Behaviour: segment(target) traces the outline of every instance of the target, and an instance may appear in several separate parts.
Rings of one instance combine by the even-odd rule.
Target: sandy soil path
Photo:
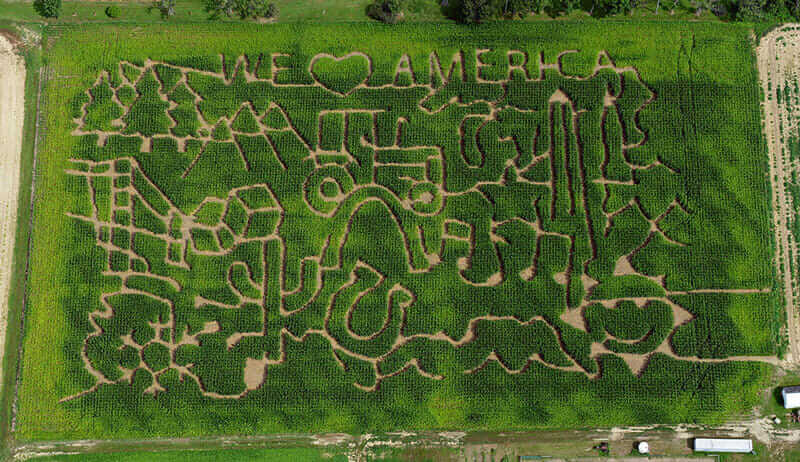
[[[5,344],[10,284],[16,224],[24,115],[25,77],[25,67],[23,59],[15,54],[11,43],[4,37],[0,35],[0,359],[3,355]],[[2,373],[2,363],[0,363],[0,376]]]
[[[778,92],[787,90],[786,83],[794,84],[800,77],[800,34],[797,25],[784,25],[763,37],[756,51],[759,75],[765,98],[763,103],[764,115],[764,130],[768,145],[769,171],[772,188],[773,226],[776,237],[776,249],[775,260],[785,297],[789,343],[786,361],[796,364],[800,363],[800,323],[797,287],[799,262],[797,244],[791,231],[796,219],[795,206],[786,184],[791,182],[796,169],[788,146],[790,139],[798,137],[798,95],[779,95]]]

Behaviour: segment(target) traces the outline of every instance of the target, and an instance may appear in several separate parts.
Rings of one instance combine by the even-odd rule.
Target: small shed
[[[800,386],[791,386],[789,387],[784,387],[781,391],[784,407],[788,409],[800,408]]]
[[[734,453],[749,453],[753,452],[753,444],[751,439],[729,439],[707,438],[695,438],[694,443],[694,450],[697,452]]]

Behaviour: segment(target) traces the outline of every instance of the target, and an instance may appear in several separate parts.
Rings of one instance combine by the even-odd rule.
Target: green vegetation
[[[35,215],[48,236],[35,240],[17,438],[26,440],[325,431],[359,432],[404,429],[513,429],[694,421],[715,422],[753,407],[772,369],[758,362],[708,360],[734,356],[778,354],[773,335],[779,306],[773,283],[767,188],[761,136],[757,86],[748,28],[728,25],[602,24],[538,23],[466,28],[449,25],[274,25],[270,35],[255,25],[152,26],[145,36],[126,26],[57,27],[47,57],[56,76],[77,76],[69,87],[52,78],[47,83],[47,128]],[[89,210],[97,205],[100,223],[65,216],[65,210]],[[68,179],[67,165],[77,177],[92,175],[91,192]],[[83,350],[92,368],[112,383],[99,385],[80,356]],[[75,110],[94,113],[90,123],[73,124]],[[110,49],[93,38],[109,33],[120,38]],[[107,138],[100,143],[94,127],[104,127]],[[131,196],[117,202],[122,187]]]
[[[62,0],[34,0],[33,5],[34,10],[38,13],[45,18],[56,18],[60,15]]]
[[[316,449],[287,448],[289,449],[235,449],[213,450],[178,450],[154,452],[145,451],[85,454],[73,455],[59,455],[33,459],[39,462],[72,462],[76,461],[87,462],[104,462],[112,459],[117,462],[178,462],[190,459],[197,462],[216,462],[220,461],[241,462],[254,462],[258,461],[285,462],[305,461],[310,462],[343,462],[347,460],[343,455],[328,456],[327,451]]]
[[[267,3],[266,0],[207,0],[207,10],[212,13],[212,17],[215,19],[225,14],[228,18],[237,16],[241,19],[276,19],[279,11],[274,3]]]
[[[28,268],[28,256],[31,233],[31,221],[30,192],[33,184],[34,154],[34,139],[37,133],[36,126],[36,111],[38,99],[39,71],[42,63],[41,50],[33,47],[22,49],[26,65],[25,110],[20,176],[20,189],[15,237],[16,241],[13,251],[13,260],[8,298],[8,307],[5,352],[18,352],[23,338],[21,328],[23,307],[26,302],[26,280]],[[10,432],[12,408],[15,398],[16,389],[14,385],[18,366],[20,360],[19,355],[11,353],[3,355],[2,382],[0,389],[0,441],[8,442]],[[6,447],[1,446],[0,456],[6,455]],[[33,27],[38,33],[41,28]]]
[[[108,7],[105,10],[106,15],[110,18],[115,19],[120,17],[122,13],[120,7],[117,5],[112,5]]]

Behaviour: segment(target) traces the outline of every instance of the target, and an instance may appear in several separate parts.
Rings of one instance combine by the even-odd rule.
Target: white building
[[[694,443],[694,450],[697,452],[732,453],[749,453],[753,452],[753,444],[751,439],[728,439],[706,438],[695,438]]]
[[[784,406],[787,410],[788,409],[800,408],[800,386],[793,386],[789,387],[784,387],[781,392],[783,400]]]

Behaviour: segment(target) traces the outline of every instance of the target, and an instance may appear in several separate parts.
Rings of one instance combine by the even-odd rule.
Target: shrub
[[[481,23],[493,17],[497,11],[497,3],[493,0],[464,0],[462,5],[461,18],[464,23]]]
[[[206,11],[212,13],[212,17],[216,18],[223,14],[228,17],[232,17],[237,15],[242,19],[252,18],[253,19],[275,19],[278,15],[278,7],[273,3],[267,3],[266,0],[208,0],[206,3]]]
[[[113,6],[108,6],[105,10],[105,14],[110,18],[115,19],[120,17],[121,15],[121,11],[120,7],[116,5],[111,5]]]
[[[704,12],[712,10],[718,2],[714,0],[693,0],[692,5],[695,11],[696,16],[700,16]]]
[[[388,24],[394,24],[400,22],[403,16],[402,7],[402,2],[399,0],[384,0],[382,1],[376,2],[370,5],[367,12],[368,16],[372,18]]]
[[[542,8],[542,0],[507,0],[504,4],[502,11],[503,15],[510,18],[519,17],[521,18],[534,12],[539,13]]]
[[[175,0],[155,0],[153,7],[158,10],[159,10],[163,19],[166,19],[175,15]]]
[[[736,15],[735,16],[737,20],[741,21],[754,22],[765,20],[765,7],[766,2],[763,0],[742,0],[738,2]]]
[[[621,14],[629,14],[634,7],[634,0],[597,0],[594,6],[594,14],[598,16],[605,16]]]
[[[34,0],[34,8],[37,13],[46,18],[58,18],[60,13],[61,5],[61,0]]]
[[[555,5],[555,10],[566,15],[570,14],[576,9],[580,7],[580,0],[556,0]]]
[[[266,14],[262,17],[269,19],[275,19],[278,17],[279,11],[278,7],[274,3],[270,3],[269,5],[268,3],[266,10]]]

